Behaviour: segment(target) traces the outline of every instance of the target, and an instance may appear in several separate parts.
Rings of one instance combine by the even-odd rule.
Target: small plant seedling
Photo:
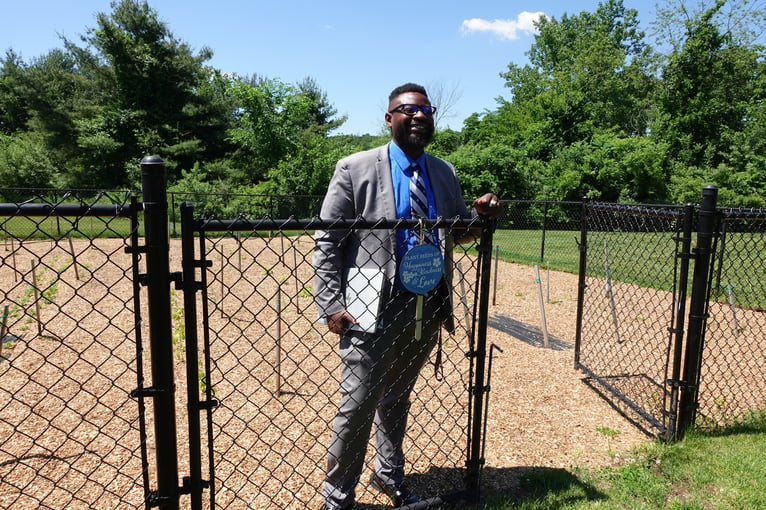
[[[607,438],[608,450],[607,450],[610,457],[614,457],[614,453],[612,449],[612,440],[617,437],[621,433],[617,430],[613,429],[609,427],[599,427],[595,430]]]

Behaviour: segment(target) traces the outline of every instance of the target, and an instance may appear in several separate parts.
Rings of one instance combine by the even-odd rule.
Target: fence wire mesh
[[[735,422],[751,413],[766,409],[766,260],[766,210],[721,209],[721,220],[717,243],[713,256],[712,284],[702,362],[697,425],[701,427],[713,427]]]
[[[209,423],[211,436],[204,464],[215,466],[211,499],[215,508],[319,508],[332,424],[337,410],[340,381],[339,337],[317,321],[317,311],[314,304],[313,233],[307,230],[265,230],[262,221],[258,230],[201,233],[198,254],[204,259],[203,290],[197,308],[207,311],[201,322],[208,347],[201,345],[202,371],[201,393],[219,403],[211,413],[200,418],[203,431]],[[405,446],[409,486],[421,496],[436,496],[464,488],[469,404],[471,334],[476,294],[477,259],[473,244],[454,250],[453,272],[456,333],[443,335],[441,345],[431,353],[412,394]],[[384,505],[388,498],[367,486],[376,446],[373,439],[367,449],[364,474],[356,492],[360,505]]]
[[[569,272],[578,272],[578,252],[571,250],[572,242],[579,237],[582,202],[536,201],[513,200],[503,202],[505,208],[497,221],[498,227],[493,238],[504,260],[529,264],[539,264],[551,269]]]
[[[138,272],[143,259],[136,247],[140,233],[135,209],[127,206],[131,194],[122,192],[2,190],[0,194],[0,310],[3,314],[0,339],[0,508],[149,508],[147,496],[155,482],[156,440],[151,432],[153,403],[133,390],[152,388],[141,367],[151,365],[141,341],[146,306]],[[196,298],[201,336],[193,383],[204,397],[203,413],[191,415],[209,439],[202,459],[210,481],[205,508],[238,508],[317,507],[340,378],[337,337],[316,321],[311,260],[313,229],[273,227],[269,229],[210,229],[197,239],[202,291]],[[677,276],[680,209],[600,205],[589,210],[584,297],[578,363],[646,426],[661,432],[667,427],[673,315],[679,306]],[[713,255],[709,302],[699,385],[698,426],[725,425],[766,407],[765,273],[765,211],[723,210]],[[455,250],[453,300],[457,331],[443,337],[440,371],[435,370],[438,350],[431,353],[414,390],[405,446],[411,488],[426,497],[464,487],[472,391],[472,348],[478,265],[475,244]],[[494,238],[505,256],[572,269],[574,263],[555,249],[560,240],[570,241],[580,211],[572,204],[510,203]],[[183,298],[178,289],[171,289],[179,443],[178,472],[189,473],[188,431],[182,422],[189,412],[181,395],[188,390]],[[373,509],[388,502],[366,484],[375,447],[370,443],[358,495],[363,505]],[[170,240],[170,268],[181,268],[181,241]],[[532,233],[535,241],[524,248],[518,239]]]
[[[681,211],[656,208],[641,208],[623,207],[606,204],[588,204],[586,253],[581,334],[577,356],[579,365],[594,377],[596,381],[617,397],[617,403],[655,433],[664,434],[667,426],[668,366],[670,362],[676,281],[676,252],[680,229]]]
[[[660,435],[673,435],[674,408],[672,398],[677,384],[686,384],[679,379],[683,346],[676,338],[677,314],[688,309],[688,298],[679,289],[679,260],[694,257],[694,248],[684,254],[680,246],[682,215],[680,210],[656,207],[618,206],[611,204],[587,204],[587,246],[585,266],[581,332],[576,355],[578,364],[635,419]],[[766,408],[766,344],[764,340],[766,299],[764,250],[766,239],[766,212],[719,209],[721,219],[714,234],[716,239],[711,265],[708,300],[698,381],[687,381],[697,386],[697,426],[704,428],[732,424]]]
[[[128,194],[74,192],[58,196],[51,192],[27,196],[24,203],[5,203],[0,220],[2,263],[0,267],[2,322],[0,350],[0,504],[1,508],[125,508],[126,504],[137,506],[143,502],[141,444],[136,403],[127,396],[136,385],[136,318],[131,257],[124,252],[135,224],[126,215]],[[67,217],[52,213],[59,208],[74,212]],[[89,215],[99,209],[102,215]]]

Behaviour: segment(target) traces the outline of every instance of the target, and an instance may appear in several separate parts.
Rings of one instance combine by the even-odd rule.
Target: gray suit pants
[[[375,472],[386,485],[402,483],[405,462],[402,445],[406,430],[410,394],[420,372],[437,340],[440,324],[437,318],[435,299],[430,295],[424,298],[422,333],[420,340],[415,339],[415,317],[416,297],[408,293],[400,293],[385,303],[376,333],[349,332],[340,339],[341,373],[340,402],[328,451],[326,479],[322,495],[330,508],[347,508],[354,500],[356,486],[360,479],[372,425],[375,424]]]

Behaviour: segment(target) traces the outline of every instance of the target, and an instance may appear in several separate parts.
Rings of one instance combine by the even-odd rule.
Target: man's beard
[[[412,132],[407,125],[400,124],[396,126],[394,137],[395,140],[401,149],[405,150],[409,149],[422,150],[432,141],[433,135],[433,129],[427,127],[423,132]]]

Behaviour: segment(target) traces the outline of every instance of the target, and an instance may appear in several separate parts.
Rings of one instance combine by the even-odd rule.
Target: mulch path
[[[52,508],[118,508],[127,501],[136,504],[142,500],[140,464],[137,452],[137,405],[126,396],[137,386],[132,366],[135,350],[130,341],[132,322],[132,284],[125,278],[130,259],[119,240],[74,241],[82,280],[74,280],[71,266],[60,273],[55,306],[46,306],[41,313],[46,329],[65,333],[37,335],[33,321],[15,319],[9,332],[23,337],[5,349],[0,365],[0,436],[7,438],[0,447],[0,507],[37,505]],[[634,447],[650,439],[588,386],[573,365],[577,275],[543,271],[539,286],[532,267],[500,262],[489,318],[487,344],[494,344],[483,477],[483,487],[490,492],[514,492],[519,476],[531,468],[565,469],[614,465],[629,457]],[[5,252],[0,277],[15,301],[30,286],[17,276],[29,272],[29,257],[46,259],[48,270],[41,278],[48,278],[71,255],[65,242],[52,248],[51,243],[39,242],[15,247],[14,260]],[[318,421],[310,430],[320,456],[324,451],[326,425]],[[279,250],[258,251],[258,264],[268,266]],[[180,244],[174,240],[171,249],[171,268],[180,268]],[[178,395],[185,395],[184,364],[177,361]],[[549,347],[544,346],[540,290],[542,294]],[[304,255],[310,251],[310,242],[300,243]],[[315,477],[322,471],[311,468],[306,477]],[[98,313],[93,313],[93,300],[99,301]],[[67,475],[58,475],[64,465]],[[312,366],[301,366],[309,374]],[[308,268],[300,269],[306,279]],[[178,435],[184,438],[183,424]],[[296,454],[307,455],[300,447]],[[154,445],[150,437],[150,457]],[[99,458],[97,452],[109,452]]]

